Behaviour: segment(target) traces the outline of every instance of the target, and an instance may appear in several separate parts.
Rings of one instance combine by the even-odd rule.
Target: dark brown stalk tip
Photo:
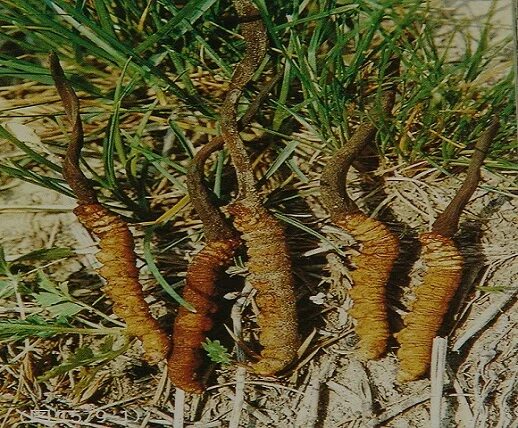
[[[79,164],[80,160],[80,155],[84,142],[84,134],[80,114],[80,109],[78,97],[73,89],[66,79],[58,57],[54,52],[49,53],[50,70],[55,86],[62,101],[67,118],[70,123],[71,129],[70,141],[68,145],[63,165],[63,175],[68,184],[71,188],[80,203],[94,203],[98,202],[96,194],[89,181],[80,168]]]
[[[445,237],[452,237],[457,231],[460,217],[465,207],[478,186],[480,179],[480,171],[491,144],[499,129],[499,119],[495,116],[487,129],[476,142],[471,160],[467,170],[464,182],[457,192],[455,196],[443,213],[438,216],[432,227],[433,231]]]

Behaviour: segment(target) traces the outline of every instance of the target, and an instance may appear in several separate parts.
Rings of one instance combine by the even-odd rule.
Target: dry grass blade
[[[104,292],[113,300],[113,311],[126,322],[128,334],[138,337],[142,342],[147,360],[151,363],[155,363],[165,358],[169,348],[169,339],[161,329],[158,323],[151,315],[138,278],[139,272],[137,268],[133,237],[126,222],[98,202],[95,192],[79,167],[79,159],[83,141],[83,132],[79,110],[79,102],[75,93],[66,80],[58,59],[54,53],[50,55],[51,72],[57,89],[64,105],[67,116],[72,126],[71,139],[64,162],[64,177],[78,197],[78,207],[74,208],[74,213],[85,228],[99,238],[100,252],[95,256],[103,266],[97,271],[106,281]]]

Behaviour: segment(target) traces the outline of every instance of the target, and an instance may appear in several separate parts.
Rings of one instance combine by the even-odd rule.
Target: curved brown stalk
[[[422,284],[416,288],[415,294],[416,298],[409,313],[404,319],[405,326],[396,336],[400,346],[397,354],[400,362],[400,370],[398,374],[398,381],[403,382],[418,379],[426,374],[430,366],[433,339],[437,336],[442,325],[450,303],[460,284],[463,265],[463,259],[460,252],[452,239],[457,230],[460,216],[476,188],[480,179],[480,170],[490,145],[498,130],[499,124],[496,117],[490,126],[477,141],[471,161],[467,171],[465,181],[443,213],[437,218],[432,227],[432,231],[421,234],[419,239],[422,245],[422,258],[426,269]]]
[[[49,56],[51,74],[63,103],[67,117],[72,127],[71,138],[64,160],[63,173],[66,181],[77,196],[79,206],[74,209],[74,213],[85,228],[99,238],[100,251],[95,255],[103,266],[97,271],[106,281],[103,290],[113,302],[113,311],[126,322],[128,334],[139,338],[142,342],[147,362],[155,363],[165,358],[168,352],[169,340],[167,336],[161,329],[158,323],[151,315],[138,279],[139,272],[136,266],[136,257],[133,238],[125,221],[99,203],[95,192],[79,167],[79,159],[84,140],[82,125],[79,110],[79,101],[74,91],[66,80],[57,56],[53,53]]]
[[[213,301],[216,290],[216,283],[219,275],[232,261],[235,251],[241,243],[237,232],[229,225],[219,209],[213,205],[209,192],[204,183],[204,170],[205,164],[210,155],[223,147],[224,141],[222,137],[216,137],[200,149],[193,159],[187,175],[187,187],[193,207],[203,223],[206,245],[193,259],[188,268],[186,276],[186,284],[183,291],[183,298],[194,306],[196,312],[192,312],[183,306],[179,308],[173,328],[173,340],[172,351],[168,360],[168,370],[169,376],[174,385],[188,392],[200,393],[205,389],[198,372],[203,360],[202,344],[206,338],[206,334],[212,327],[211,315],[217,309]],[[269,81],[250,105],[241,122],[244,125],[248,124],[278,79],[276,76]]]
[[[371,110],[372,118],[361,123],[345,146],[336,152],[323,169],[320,184],[321,200],[328,211],[333,222],[353,236],[357,242],[361,244],[360,254],[351,257],[356,269],[351,273],[353,286],[349,293],[354,305],[349,313],[356,321],[355,331],[359,337],[358,354],[361,359],[365,360],[378,358],[385,353],[390,334],[387,313],[386,284],[399,251],[399,242],[397,237],[381,222],[362,213],[348,195],[346,188],[346,179],[350,166],[365,146],[374,140],[377,130],[375,123],[380,115]],[[381,112],[385,115],[390,115],[395,99],[395,88],[391,87],[381,95]],[[397,73],[398,61],[394,60],[389,69],[389,73]]]
[[[268,47],[267,35],[258,10],[250,0],[234,0],[233,4],[242,23],[241,30],[246,46],[245,56],[236,68],[230,84],[230,88],[221,109],[221,132],[236,171],[239,192],[237,200],[229,206],[229,213],[234,216],[234,225],[241,232],[247,247],[249,276],[251,285],[257,290],[256,300],[260,313],[258,319],[260,330],[259,342],[262,346],[261,359],[252,366],[257,374],[272,375],[283,369],[295,358],[299,343],[294,290],[294,283],[291,271],[291,262],[282,228],[275,218],[264,208],[260,201],[255,187],[256,183],[248,156],[240,136],[236,116],[236,107],[245,86],[251,79],[264,57]]]

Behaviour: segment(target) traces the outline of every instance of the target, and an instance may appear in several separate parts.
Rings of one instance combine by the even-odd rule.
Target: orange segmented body
[[[252,365],[253,370],[258,374],[265,375],[272,375],[282,370],[296,358],[299,343],[293,277],[291,271],[291,261],[289,255],[284,232],[278,221],[269,214],[264,208],[258,209],[251,209],[239,201],[229,206],[229,211],[234,217],[234,225],[242,234],[242,238],[247,246],[248,261],[247,266],[250,273],[250,283],[257,291],[256,302],[259,310],[258,323],[260,329],[259,340],[263,348],[261,352],[261,359]]]
[[[248,266],[250,273],[250,283],[258,291],[256,301],[259,309],[258,322],[260,328],[259,341],[263,347],[260,360],[252,365],[254,372],[264,375],[273,375],[286,367],[295,357],[298,344],[297,326],[293,277],[291,271],[291,263],[283,229],[264,207],[257,194],[256,183],[251,163],[243,142],[239,134],[239,127],[237,119],[237,106],[245,87],[260,67],[268,49],[268,36],[259,10],[252,0],[232,0],[233,5],[241,22],[240,32],[245,42],[245,55],[236,67],[230,83],[230,87],[221,108],[221,135],[230,154],[232,163],[235,169],[238,188],[238,196],[235,203],[229,205],[229,213],[234,215],[234,227],[243,233],[242,237],[247,246]]]
[[[98,203],[80,205],[74,209],[74,213],[85,228],[99,238],[100,251],[95,256],[103,266],[97,271],[106,281],[103,290],[113,302],[113,311],[126,322],[128,334],[139,338],[142,342],[147,362],[155,363],[167,357],[169,346],[169,340],[149,311],[149,307],[144,298],[141,285],[138,280],[139,272],[136,266],[136,256],[134,250],[134,241],[127,224],[121,218]]]
[[[203,362],[202,345],[206,338],[206,334],[213,326],[211,316],[217,308],[214,303],[215,287],[216,281],[222,270],[231,263],[235,250],[241,244],[237,238],[224,241],[209,241],[205,247],[194,257],[188,268],[183,296],[197,311],[194,313],[181,306],[176,317],[173,332],[173,343],[171,355],[168,360],[169,376],[174,385],[188,392],[199,393],[205,388],[198,375],[198,371]]]
[[[146,358],[151,364],[166,358],[169,348],[169,339],[149,312],[149,307],[144,298],[141,285],[138,279],[139,274],[136,264],[133,239],[126,222],[98,202],[96,192],[79,166],[80,156],[84,141],[84,134],[80,114],[78,97],[66,79],[56,54],[52,52],[49,57],[51,73],[57,90],[64,105],[67,118],[71,126],[71,140],[68,146],[63,165],[63,175],[78,199],[78,207],[73,210],[75,214],[88,231],[98,237],[101,250],[97,254],[97,258],[103,266],[97,271],[106,281],[104,291],[112,299],[114,306],[113,311],[126,322],[128,333],[137,337],[142,341]]]
[[[405,327],[395,336],[401,345],[397,355],[400,361],[400,370],[398,374],[398,381],[403,382],[418,379],[426,374],[430,366],[433,340],[440,330],[452,299],[460,285],[464,260],[460,252],[451,238],[457,232],[460,215],[476,189],[480,178],[480,169],[486,156],[490,146],[499,129],[499,119],[495,116],[489,126],[482,134],[476,142],[471,160],[468,167],[465,180],[446,209],[439,215],[432,226],[432,231],[420,235],[420,241],[422,245],[422,257],[426,269],[422,284],[416,288],[415,295],[416,299],[409,313],[404,319]]]
[[[400,371],[397,379],[402,382],[418,379],[426,374],[430,366],[433,340],[440,330],[444,317],[448,310],[451,301],[460,284],[463,264],[463,259],[452,239],[433,232],[420,234],[420,241],[422,245],[422,258],[426,269],[422,284],[415,291],[416,299],[412,306],[411,311],[404,319],[405,327],[395,335],[400,345],[397,355],[400,361]]]
[[[335,224],[350,233],[361,245],[360,254],[352,256],[352,261],[357,268],[351,272],[353,286],[349,294],[354,303],[349,313],[356,321],[355,331],[359,337],[358,352],[359,358],[364,360],[377,359],[385,353],[388,339],[390,335],[387,312],[386,291],[386,285],[393,265],[398,256],[399,250],[399,240],[386,226],[379,221],[358,212],[357,213],[345,215],[335,220]]]

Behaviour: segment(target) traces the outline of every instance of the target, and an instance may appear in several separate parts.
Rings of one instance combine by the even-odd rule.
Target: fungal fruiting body
[[[397,355],[400,362],[400,370],[398,374],[398,381],[403,382],[417,379],[425,375],[429,369],[433,340],[439,331],[452,299],[460,284],[463,264],[463,259],[452,239],[435,232],[428,232],[420,235],[419,239],[422,246],[421,258],[424,263],[426,271],[422,284],[415,289],[415,301],[409,313],[404,319],[405,328],[395,335],[400,345]]]
[[[204,167],[206,161],[212,153],[220,149],[223,145],[223,140],[219,136],[208,143],[195,155],[188,171],[187,184],[190,197],[195,210],[202,221],[207,242],[203,249],[194,256],[188,267],[185,285],[183,291],[183,299],[193,306],[195,313],[182,306],[178,310],[173,327],[172,351],[168,359],[168,374],[170,379],[175,386],[185,391],[193,393],[201,393],[205,389],[200,377],[199,370],[203,363],[203,354],[202,345],[206,338],[206,334],[213,327],[212,316],[217,309],[214,299],[217,291],[216,286],[219,277],[223,270],[231,264],[236,249],[240,246],[241,242],[236,233],[228,224],[221,212],[213,205],[209,192],[204,183]]]
[[[206,337],[206,333],[213,327],[212,316],[217,308],[214,302],[214,296],[216,292],[215,284],[222,270],[232,262],[235,250],[241,244],[239,239],[230,239],[225,241],[209,241],[206,245],[193,259],[188,268],[183,294],[183,298],[193,306],[196,312],[192,312],[184,306],[180,307],[174,323],[172,352],[168,360],[169,377],[174,385],[188,392],[199,393],[203,391],[204,387],[199,377],[199,369],[203,362],[202,345]]]
[[[54,53],[49,56],[51,73],[64,106],[67,117],[72,127],[71,138],[64,160],[63,174],[67,182],[76,195],[78,204],[74,211],[79,220],[89,232],[99,238],[100,251],[95,255],[103,266],[97,271],[106,281],[103,290],[113,302],[113,311],[126,322],[128,334],[139,338],[142,342],[146,358],[151,364],[166,358],[169,348],[169,339],[156,320],[151,315],[139,282],[133,238],[125,221],[117,215],[101,205],[97,199],[96,193],[79,167],[80,154],[84,139],[79,109],[79,101],[73,89],[66,80],[58,59]]]
[[[96,204],[81,204],[74,209],[74,213],[85,228],[99,238],[100,251],[95,256],[102,265],[98,270],[99,275],[107,281],[102,290],[113,302],[113,312],[126,322],[128,335],[137,337],[141,340],[147,362],[156,363],[166,358],[169,346],[169,340],[167,336],[161,329],[156,319],[150,314],[148,305],[144,297],[139,279],[139,272],[136,266],[136,255],[134,251],[134,240],[126,222],[98,203]]]
[[[443,212],[437,218],[432,227],[432,231],[421,234],[419,239],[422,245],[422,257],[425,267],[423,282],[415,289],[415,298],[410,311],[404,319],[404,328],[395,335],[400,345],[397,355],[400,362],[400,371],[398,375],[398,381],[404,382],[418,379],[426,374],[430,366],[433,340],[439,332],[450,304],[461,282],[463,263],[463,257],[451,238],[457,231],[460,215],[477,187],[480,177],[480,170],[490,145],[498,130],[499,123],[496,117],[492,123],[477,141],[466,175],[464,182],[453,199]]]
[[[386,349],[388,339],[390,335],[388,320],[386,297],[386,285],[392,268],[398,256],[399,250],[399,240],[382,222],[358,213],[345,215],[341,218],[333,220],[335,224],[349,233],[361,246],[359,254],[352,256],[351,260],[356,267],[351,273],[353,285],[349,293],[354,305],[348,312],[356,321],[355,330],[359,338],[358,349],[358,357],[363,360],[377,359],[382,356]]]
[[[235,168],[238,186],[238,196],[235,202],[229,206],[229,211],[234,217],[234,226],[242,233],[247,249],[251,283],[258,292],[256,301],[259,311],[258,322],[260,326],[259,341],[262,346],[261,357],[252,367],[257,374],[272,375],[282,370],[295,358],[299,343],[297,332],[295,297],[290,259],[283,230],[279,223],[263,206],[257,194],[255,179],[250,161],[243,142],[240,137],[237,117],[237,104],[247,83],[251,80],[266,54],[268,46],[267,34],[258,9],[251,0],[233,0],[233,4],[241,21],[241,33],[245,41],[245,55],[236,67],[230,83],[230,87],[221,109],[221,135],[230,154],[232,163]]]
[[[260,360],[252,365],[253,370],[259,375],[272,375],[280,371],[293,361],[296,356],[299,343],[298,334],[298,326],[295,308],[295,297],[291,263],[284,232],[278,221],[269,214],[264,208],[260,209],[247,207],[245,203],[237,202],[229,206],[229,212],[233,215],[235,227],[241,232],[247,247],[249,278],[250,284],[258,291],[255,300],[260,311],[257,317],[257,322],[260,329],[259,341],[262,347]]]
[[[355,330],[359,338],[358,349],[358,357],[363,360],[377,359],[385,353],[390,335],[387,311],[386,285],[394,263],[399,253],[399,240],[383,223],[362,213],[355,203],[349,197],[346,190],[346,179],[349,168],[363,148],[375,139],[377,129],[374,123],[380,114],[374,112],[372,120],[363,122],[344,146],[334,154],[323,169],[320,184],[320,192],[322,202],[330,214],[331,221],[351,234],[360,245],[359,254],[351,257],[355,268],[351,274],[353,283],[349,294],[354,304],[349,312],[356,322]],[[386,115],[390,114],[394,104],[395,89],[391,88],[383,93],[381,99],[381,112]]]
[[[188,267],[183,295],[184,299],[194,306],[196,314],[183,307],[179,309],[173,328],[173,340],[172,351],[168,360],[168,369],[169,377],[175,386],[192,393],[202,393],[204,386],[200,379],[199,370],[203,362],[202,344],[212,325],[211,316],[217,309],[214,300],[218,278],[223,270],[231,264],[234,253],[242,243],[236,232],[229,224],[221,212],[213,203],[209,192],[204,182],[204,171],[205,163],[209,156],[223,147],[224,141],[222,137],[216,137],[202,147],[196,154],[189,168],[187,176],[187,187],[193,207],[203,224],[206,245],[192,260]],[[278,75],[269,81],[252,102],[240,121],[243,126],[248,124],[278,79]]]

